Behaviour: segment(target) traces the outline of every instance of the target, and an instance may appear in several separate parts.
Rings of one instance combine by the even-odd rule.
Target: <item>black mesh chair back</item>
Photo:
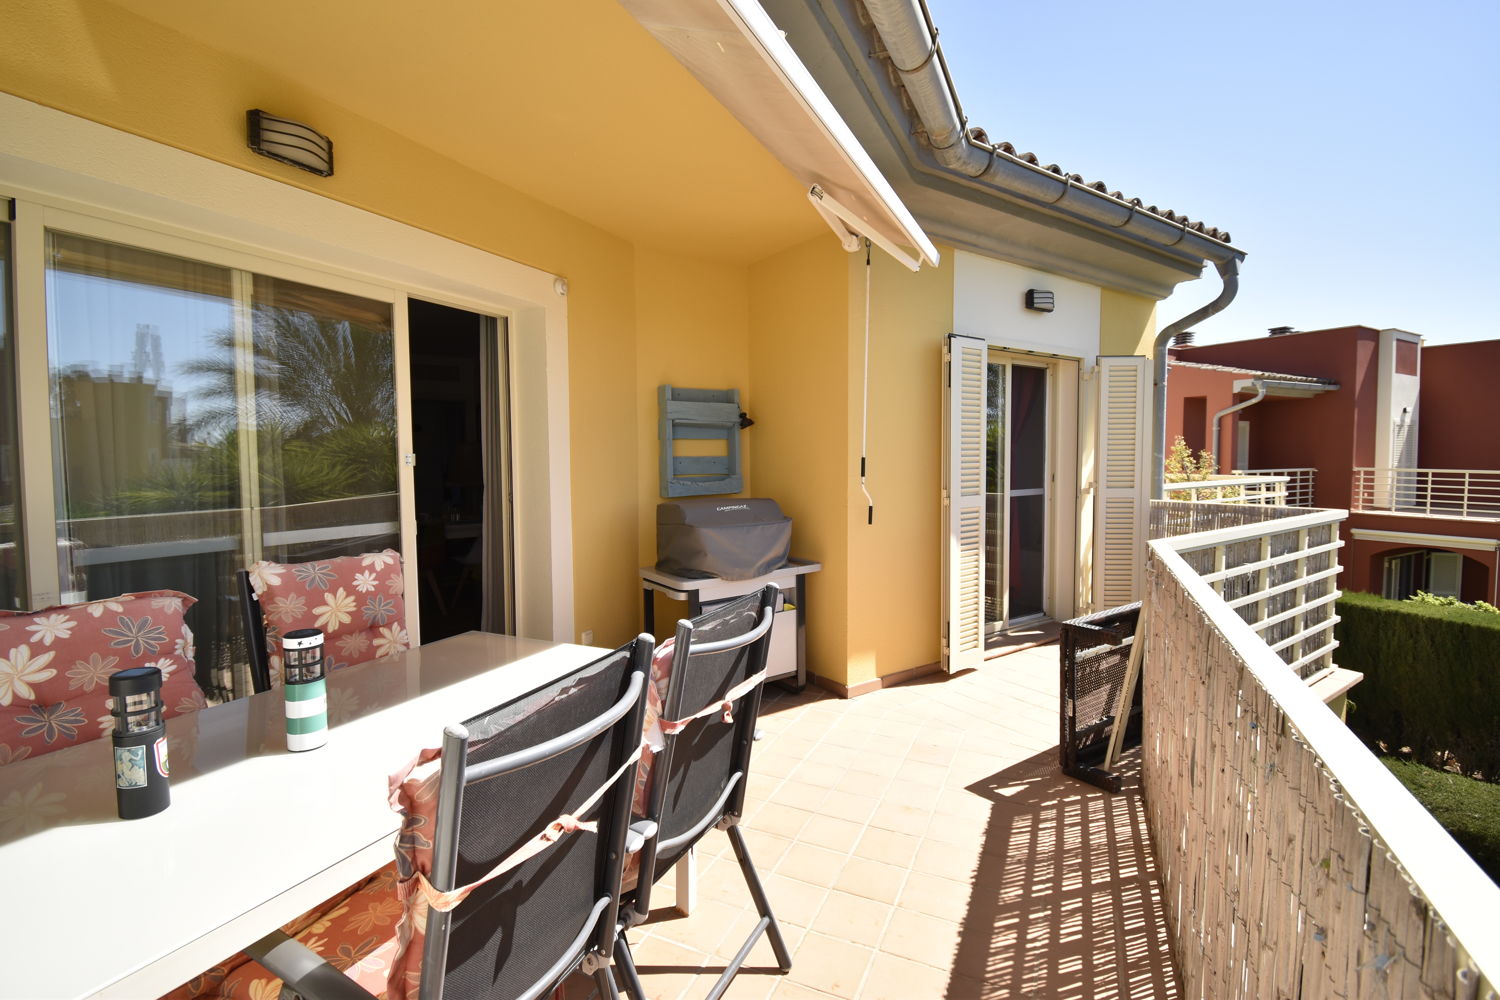
[[[429,912],[421,988],[422,998],[530,1000],[541,996],[581,964],[614,994],[608,967],[617,931],[618,896],[635,769],[630,762],[640,746],[653,641],[644,637],[522,698],[497,707],[446,731],[434,838],[432,885],[443,891],[478,880],[559,817],[576,810],[595,792],[608,787],[585,818],[598,821],[598,832],[565,834],[556,844],[478,888],[450,912]]]
[[[656,867],[659,872],[668,868],[725,815],[740,816],[743,805],[744,784],[762,692],[758,686],[733,706],[733,723],[723,724],[719,715],[704,717],[669,738],[656,763],[653,781],[654,817],[659,826]],[[760,591],[711,610],[689,622],[679,622],[672,668],[663,708],[665,719],[678,719],[721,701],[730,690],[764,668],[771,628],[758,629],[774,615],[774,597]]]
[[[761,919],[708,997],[716,998],[726,989],[761,933],[768,932],[782,972],[790,970],[790,958],[739,828],[763,685],[736,692],[764,672],[775,614],[780,605],[780,590],[772,583],[760,591],[711,609],[691,621],[678,622],[672,667],[663,709],[663,719],[684,723],[675,733],[669,727],[653,767],[646,828],[650,831],[641,850],[640,876],[624,922],[636,924],[649,915],[651,885],[713,828],[727,832]],[[616,956],[631,994],[645,998],[622,933]],[[730,720],[726,724],[723,709],[729,708]]]

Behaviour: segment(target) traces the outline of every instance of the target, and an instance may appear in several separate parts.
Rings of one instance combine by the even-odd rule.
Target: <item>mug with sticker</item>
[[[163,811],[170,803],[169,764],[161,693],[162,673],[156,667],[135,667],[113,673],[109,681],[113,722],[113,752],[118,816],[123,819],[144,818]]]

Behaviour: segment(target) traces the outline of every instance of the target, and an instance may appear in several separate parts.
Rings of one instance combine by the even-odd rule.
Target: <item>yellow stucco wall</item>
[[[1107,289],[1101,291],[1100,314],[1100,353],[1106,355],[1137,355],[1150,356],[1156,331],[1156,301],[1150,298]]]
[[[755,265],[751,271],[751,379],[756,399],[756,493],[776,497],[794,519],[794,553],[823,562],[824,570],[809,580],[808,657],[811,671],[847,687],[931,662],[938,658],[941,343],[953,322],[953,271],[947,255],[942,266],[913,274],[879,252],[872,255],[868,480],[875,503],[875,523],[867,523],[867,505],[858,483],[863,401],[865,264],[863,254],[846,255],[832,239],[819,239]]]
[[[849,455],[847,450],[849,281],[848,258],[831,236],[816,239],[755,264],[750,268],[750,370],[756,425],[747,433],[755,439],[755,493],[775,498],[793,521],[793,555],[823,562],[823,570],[808,579],[808,669],[838,680],[847,674],[848,509]]]
[[[864,258],[860,255],[849,256],[848,462],[844,483],[849,500],[845,524],[849,552],[847,674],[840,681],[850,687],[934,661],[939,658],[941,418],[941,359],[943,339],[952,329],[954,294],[953,253],[944,250],[941,266],[912,273],[882,253],[872,255],[869,361],[868,488],[874,502],[874,521],[868,522],[868,504],[858,483],[864,363]]]
[[[569,278],[569,365],[576,623],[602,643],[622,641],[640,628],[635,570],[651,540],[640,535],[653,507],[642,503],[655,489],[654,385],[674,356],[685,378],[742,385],[745,365],[746,268],[703,264],[635,249],[631,243],[493,180],[328,101],[299,85],[110,5],[26,3],[6,9],[6,43],[0,46],[0,90],[333,198],[517,261]],[[244,144],[244,109],[259,106],[312,122],[336,138],[339,172],[321,179],[255,155]],[[696,333],[711,329],[715,353],[681,350]]]
[[[629,568],[655,563],[655,509],[660,500],[657,393],[661,384],[692,388],[739,389],[741,406],[758,420],[749,375],[749,271],[743,266],[702,261],[658,251],[639,250],[635,261],[636,317],[635,391],[639,448],[636,458],[639,497],[638,558]],[[660,638],[671,634],[675,619],[687,613],[686,605],[657,596],[656,632]],[[752,458],[760,424],[739,434],[746,494],[756,495],[752,474]],[[722,454],[710,442],[687,442],[678,454]],[[579,628],[590,627],[580,618]],[[639,586],[633,576],[629,586]]]

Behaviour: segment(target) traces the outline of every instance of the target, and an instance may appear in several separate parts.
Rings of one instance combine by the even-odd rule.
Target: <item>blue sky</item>
[[[1200,343],[1257,336],[1280,324],[1306,330],[1352,324],[1409,329],[1435,343],[1499,338],[1500,130],[1500,2],[1362,3],[1332,2],[1190,3],[1168,0],[1111,5],[1087,0],[1065,5],[971,0],[927,0],[969,121],[999,140],[1130,196],[1227,230],[1246,257],[1239,296],[1227,311],[1200,326]],[[1163,326],[1218,294],[1218,279],[1184,283],[1158,311]]]

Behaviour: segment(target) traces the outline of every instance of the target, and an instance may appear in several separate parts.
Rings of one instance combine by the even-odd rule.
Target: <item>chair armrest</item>
[[[376,1000],[370,994],[319,955],[281,931],[275,931],[244,949],[247,954],[284,981],[284,988],[308,1000]]]
[[[645,819],[632,822],[626,836],[625,849],[628,854],[638,853],[648,841],[655,837],[658,831],[658,823]]]

